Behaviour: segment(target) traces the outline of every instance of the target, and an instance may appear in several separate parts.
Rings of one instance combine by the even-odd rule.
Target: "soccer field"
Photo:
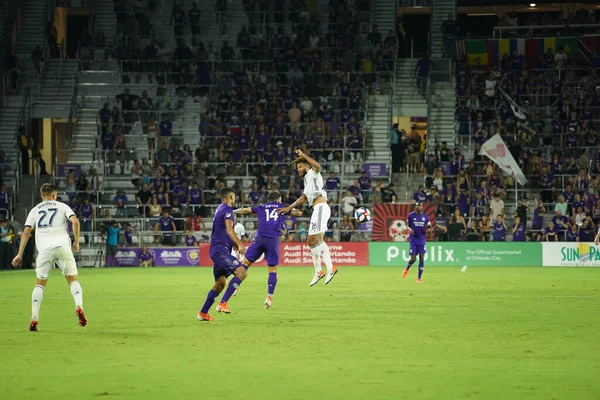
[[[600,268],[536,268],[470,267],[463,273],[460,268],[426,268],[423,286],[415,283],[417,268],[403,281],[400,268],[343,268],[329,286],[308,287],[313,268],[281,267],[272,310],[265,310],[267,269],[252,268],[238,295],[229,302],[232,315],[215,315],[216,323],[197,322],[196,315],[212,282],[211,268],[81,269],[80,274],[89,326],[79,328],[68,286],[58,271],[52,273],[41,308],[39,332],[28,332],[34,275],[32,271],[0,273],[0,298],[2,322],[0,326],[0,399],[80,399],[110,397],[122,399],[446,399],[600,399]]]

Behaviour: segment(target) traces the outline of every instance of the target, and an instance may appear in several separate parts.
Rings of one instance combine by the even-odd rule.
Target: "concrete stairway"
[[[368,105],[366,131],[367,137],[365,145],[366,149],[365,161],[368,162],[390,164],[391,157],[389,146],[389,133],[391,125],[391,107],[390,96],[386,95],[370,95],[368,98]]]
[[[448,19],[448,15],[452,15],[452,19],[456,17],[456,0],[433,0],[432,14],[431,19],[431,31],[430,50],[431,58],[441,58],[443,54],[443,36],[441,30],[441,26],[444,21]]]
[[[428,148],[432,148],[435,142],[440,143],[445,140],[451,147],[456,141],[456,133],[454,124],[455,120],[455,108],[456,96],[455,87],[453,81],[447,82],[434,82],[431,87],[431,94],[429,115],[428,124],[429,122]]]
[[[92,33],[92,39],[96,32],[103,31],[106,38],[106,47],[114,47],[116,44],[116,21],[114,11],[113,2],[100,0],[96,2],[96,13],[94,29],[95,32]]]
[[[64,118],[68,116],[71,104],[75,82],[75,77],[77,65],[77,60],[63,59],[52,59],[47,61],[45,78],[42,82],[39,97],[36,90],[32,89],[32,93],[37,101],[34,110],[34,117],[38,118],[51,117],[55,118],[60,117]]]
[[[6,103],[6,107],[0,110],[0,148],[5,152],[5,165],[7,169],[3,173],[3,179],[5,183],[12,191],[17,183],[16,176],[18,165],[18,161],[21,155],[15,144],[16,133],[18,126],[19,117],[24,96],[18,95],[7,96]]]
[[[45,34],[46,24],[49,18],[51,10],[51,2],[44,0],[29,0],[26,5],[20,30],[18,33],[18,40],[16,49],[17,65],[21,72],[20,80],[26,84],[32,84],[36,82],[37,77],[37,73],[31,61],[31,54],[37,45],[43,48],[45,41]],[[20,89],[22,94],[23,83]]]
[[[396,72],[394,94],[394,116],[423,117],[427,116],[427,101],[422,95],[418,93],[414,73],[416,66],[416,59],[397,59],[396,64]]]
[[[377,25],[382,37],[386,36],[388,31],[391,30],[395,32],[396,3],[392,1],[376,1],[373,6],[372,23]]]

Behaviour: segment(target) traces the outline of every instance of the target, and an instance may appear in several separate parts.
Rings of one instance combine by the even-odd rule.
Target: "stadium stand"
[[[217,5],[212,9],[207,2],[181,1],[172,6],[170,2],[158,2],[147,10],[136,9],[135,3],[116,2],[113,12],[116,28],[111,31],[106,4],[97,4],[98,26],[108,29],[91,32],[79,41],[77,90],[71,147],[62,155],[54,178],[62,197],[76,208],[88,196],[94,204],[96,216],[89,226],[91,243],[102,243],[102,221],[116,218],[135,227],[135,243],[153,241],[152,218],[141,213],[138,201],[146,184],[160,205],[175,210],[172,198],[178,197],[181,208],[180,225],[196,226],[190,218],[195,213],[203,223],[196,236],[203,242],[209,239],[211,212],[219,201],[219,189],[225,186],[235,187],[243,205],[262,201],[269,190],[281,190],[291,203],[301,192],[302,183],[291,166],[294,148],[301,148],[319,159],[328,178],[327,187],[334,210],[332,234],[341,216],[346,189],[351,188],[360,205],[370,206],[374,180],[362,174],[364,163],[374,159],[378,143],[369,145],[369,97],[386,97],[386,83],[391,81],[396,52],[396,35],[380,33],[371,21],[371,3],[358,1],[356,10],[349,10],[346,3],[332,3],[326,8],[311,8],[303,2],[292,2],[283,11],[275,1],[269,13],[252,3]],[[299,239],[310,215],[291,222],[289,237]],[[195,183],[202,192],[200,205],[189,204],[186,193]],[[388,106],[382,111],[383,150],[387,153]],[[245,219],[247,232],[253,233],[254,219]],[[165,198],[157,192],[163,176]],[[353,240],[366,240],[369,234],[356,234]],[[386,186],[390,179],[384,175],[380,178]],[[353,189],[358,178],[360,189]],[[179,240],[184,240],[183,228]]]
[[[104,242],[103,227],[114,219],[134,228],[133,244],[155,242],[155,219],[165,207],[176,217],[179,242],[190,227],[201,242],[209,239],[211,215],[223,186],[234,187],[244,205],[260,202],[269,190],[280,190],[291,203],[300,193],[302,184],[291,165],[294,148],[301,148],[322,162],[334,215],[328,238],[347,237],[348,223],[339,224],[358,205],[371,207],[379,201],[427,201],[435,206],[440,238],[488,240],[491,219],[501,213],[510,226],[519,214],[531,240],[545,240],[549,218],[564,235],[574,226],[587,235],[600,219],[595,190],[600,167],[596,135],[600,93],[597,69],[597,16],[593,10],[573,10],[573,16],[542,14],[502,15],[490,38],[474,39],[458,21],[456,1],[403,1],[394,6],[365,0],[320,2],[290,1],[121,1],[90,3],[90,28],[79,36],[75,54],[58,38],[53,19],[55,2],[15,2],[24,17],[17,46],[3,58],[1,160],[7,200],[0,207],[11,220],[18,208],[20,188],[40,185],[42,161],[30,132],[33,115],[45,109],[68,120],[68,142],[57,151],[51,178],[59,186],[61,198],[80,212],[85,201],[94,208],[94,216],[85,218],[83,241],[90,254]],[[478,153],[482,144],[499,132],[529,181],[522,187]],[[408,7],[429,7],[432,30],[428,57],[414,47],[413,34],[405,29],[403,12]],[[390,130],[393,115],[413,116],[411,129],[399,130],[401,156],[398,170],[391,171]],[[306,231],[307,216],[289,222],[289,238],[299,240]],[[351,240],[370,240],[369,227],[356,225]],[[243,219],[251,239],[256,220]],[[383,166],[381,176],[371,176],[370,166]],[[515,120],[514,112],[526,113],[525,120]],[[468,229],[475,222],[475,233]]]

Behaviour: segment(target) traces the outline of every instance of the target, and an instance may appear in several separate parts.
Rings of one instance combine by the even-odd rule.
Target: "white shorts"
[[[331,210],[329,206],[326,202],[317,204],[313,208],[313,212],[310,220],[308,236],[319,234],[327,231],[327,225],[331,215]]]
[[[36,260],[36,276],[40,279],[47,280],[54,265],[56,264],[62,272],[64,276],[74,276],[78,274],[75,260],[71,248],[63,247],[57,247],[43,252],[39,253]]]

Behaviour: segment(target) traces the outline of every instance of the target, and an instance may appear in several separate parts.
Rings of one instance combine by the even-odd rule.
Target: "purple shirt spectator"
[[[521,242],[525,241],[525,224],[521,223],[519,223],[516,230],[513,234],[513,241],[517,242]],[[516,224],[513,224],[512,228],[514,229],[514,228]]]
[[[158,220],[158,224],[160,224],[160,229],[164,232],[172,232],[173,228],[172,223],[173,225],[174,219],[170,216],[161,216]]]

